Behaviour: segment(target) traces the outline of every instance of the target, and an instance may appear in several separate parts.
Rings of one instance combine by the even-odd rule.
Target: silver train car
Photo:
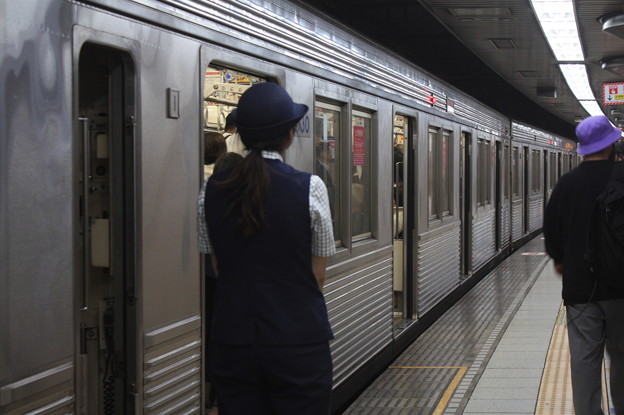
[[[288,164],[322,176],[329,189],[337,252],[330,262],[325,293],[334,332],[334,411],[338,411],[371,377],[504,257],[540,230],[545,203],[558,177],[578,163],[574,142],[507,118],[407,62],[301,4],[279,0],[32,0],[0,3],[2,18],[0,147],[0,414],[36,414],[192,414],[203,412],[204,334],[206,330],[202,292],[202,260],[196,245],[196,202],[202,178],[203,130],[222,130],[224,118],[247,87],[256,82],[280,82],[296,101],[306,103],[311,110],[298,126],[296,141],[286,155]]]

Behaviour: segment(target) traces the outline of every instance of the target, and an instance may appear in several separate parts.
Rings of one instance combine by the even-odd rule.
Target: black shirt
[[[596,199],[605,187],[611,176],[614,162],[606,160],[586,161],[560,178],[553,191],[547,206],[544,219],[544,231],[546,250],[556,264],[563,264],[563,289],[562,296],[565,304],[572,304],[616,298],[624,298],[624,293],[608,290],[600,284],[595,284],[595,278],[591,273],[585,257],[591,213]]]

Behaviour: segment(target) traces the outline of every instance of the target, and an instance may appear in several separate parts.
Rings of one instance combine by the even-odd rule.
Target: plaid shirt
[[[333,231],[331,219],[331,215],[326,187],[323,181],[317,175],[312,175],[310,181],[309,200],[312,235],[312,255],[327,257],[335,254],[335,244],[333,236]],[[203,184],[199,195],[197,207],[198,219],[198,246],[201,253],[210,254],[215,253],[209,237],[208,228],[206,221],[204,203],[206,185],[209,179],[206,179]],[[276,159],[284,162],[279,153],[271,151],[263,151],[262,156],[267,159]]]

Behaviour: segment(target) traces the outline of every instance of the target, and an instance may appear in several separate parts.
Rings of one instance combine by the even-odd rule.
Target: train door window
[[[541,190],[541,181],[540,179],[541,175],[540,150],[534,149],[531,152],[531,176],[532,174],[531,181],[531,190],[533,194],[538,194]]]
[[[549,172],[549,154],[548,150],[542,150],[542,162],[541,166],[543,173],[541,183],[544,193],[544,200],[546,200],[548,196],[548,190],[550,189]]]
[[[428,134],[428,207],[430,220],[439,219],[452,214],[451,204],[452,205],[451,163],[452,131],[434,128],[430,128]]]
[[[562,173],[563,174],[567,173],[569,170],[570,161],[570,157],[568,154],[564,154],[563,156]]]
[[[438,129],[430,129],[428,133],[428,205],[429,219],[437,219],[438,206],[437,202],[438,198],[438,190],[436,186],[436,165],[438,157],[438,146],[436,145]]]
[[[490,148],[490,143],[483,139],[478,139],[477,170],[477,207],[482,207],[491,204],[491,177],[492,164]]]
[[[341,117],[341,107],[322,102],[316,102],[315,107],[314,129],[315,133],[315,151],[314,174],[318,175],[324,182],[328,191],[329,201],[333,225],[334,238],[337,244],[341,244],[340,231],[341,227],[340,214],[340,201],[339,192],[341,180],[340,161],[340,139]]]
[[[558,178],[557,173],[557,154],[555,153],[550,153],[550,161],[549,168],[550,172],[549,177],[549,187],[550,189],[554,188]]]
[[[400,115],[394,115],[393,134],[393,204],[395,209],[402,208],[404,194],[403,190],[404,176],[404,153],[406,137],[409,132],[408,118]]]
[[[507,167],[503,169],[503,175],[502,192],[504,200],[509,199],[509,185],[510,169]],[[505,143],[503,151],[503,156],[504,164],[506,167],[509,163],[509,145]]]
[[[440,188],[441,193],[440,197],[441,201],[440,212],[441,216],[447,216],[451,215],[451,206],[452,198],[450,197],[451,191],[451,162],[450,158],[451,140],[451,134],[448,130],[443,130],[441,139],[440,160],[439,172],[440,174]]]
[[[226,116],[236,107],[241,96],[248,88],[255,84],[270,81],[266,78],[262,77],[224,67],[214,66],[208,66],[205,72],[204,85],[204,129],[211,131],[224,132]]]
[[[512,194],[516,199],[520,195],[521,185],[521,181],[522,179],[520,173],[521,173],[520,158],[520,149],[514,145],[512,152],[512,175],[513,173],[512,182]]]
[[[354,241],[360,240],[372,236],[372,168],[371,164],[372,160],[371,153],[372,143],[372,114],[354,110],[352,113],[352,166],[351,189],[351,235]]]

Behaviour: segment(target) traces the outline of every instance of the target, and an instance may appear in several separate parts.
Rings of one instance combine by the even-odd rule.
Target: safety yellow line
[[[457,373],[454,377],[450,384],[445,391],[440,401],[434,411],[432,415],[438,415],[442,414],[444,410],[447,406],[454,392],[458,385],[468,368],[469,367],[463,367],[455,366],[457,367],[437,366],[390,366],[390,368],[399,369],[458,369]]]

